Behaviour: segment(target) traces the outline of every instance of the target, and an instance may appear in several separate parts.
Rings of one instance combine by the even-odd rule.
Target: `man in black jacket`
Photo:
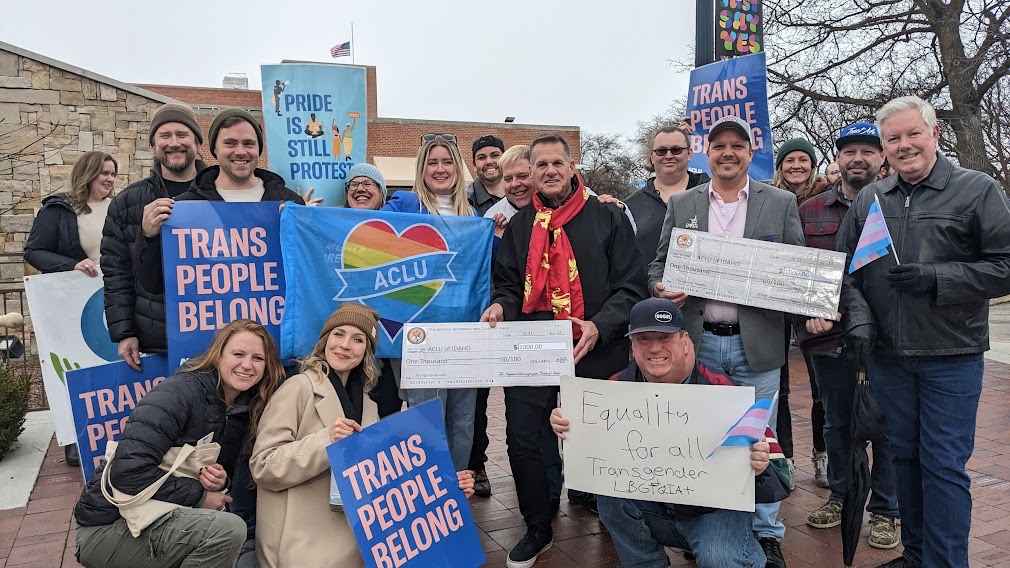
[[[888,435],[894,452],[904,553],[892,566],[967,566],[972,499],[965,464],[973,452],[977,409],[982,384],[983,354],[988,348],[988,300],[1010,293],[1010,208],[999,184],[986,174],[959,167],[937,151],[939,129],[934,109],[918,97],[902,97],[888,102],[876,114],[886,159],[897,174],[868,186],[859,193],[838,235],[839,250],[854,254],[871,205],[877,200],[893,241],[893,253],[868,263],[844,278],[841,309],[847,315],[845,350],[867,366],[876,399],[885,401]]]
[[[575,173],[575,164],[566,141],[556,134],[538,138],[530,144],[533,183],[536,189],[531,205],[518,211],[510,220],[497,251],[493,271],[492,303],[481,318],[489,322],[570,319],[576,341],[573,353],[578,376],[605,379],[624,368],[629,359],[628,343],[624,336],[631,307],[647,295],[644,266],[639,257],[631,225],[621,210],[612,205],[604,205],[589,195]],[[506,563],[509,568],[529,568],[554,541],[551,525],[552,507],[544,457],[544,436],[553,436],[548,422],[551,410],[556,406],[558,387],[508,387],[505,392],[508,454],[516,485],[520,509],[527,526],[527,533],[510,552]]]
[[[162,293],[144,288],[138,276],[139,268],[132,254],[133,245],[144,231],[155,226],[158,230],[168,215],[159,214],[174,198],[186,191],[204,164],[197,159],[197,150],[203,139],[203,133],[192,110],[184,105],[166,104],[159,108],[152,119],[149,138],[155,157],[155,163],[150,176],[129,186],[115,197],[110,205],[103,233],[100,262],[104,280],[105,313],[111,339],[118,342],[118,352],[131,367],[140,369],[140,352],[164,352],[166,347],[164,301]]]

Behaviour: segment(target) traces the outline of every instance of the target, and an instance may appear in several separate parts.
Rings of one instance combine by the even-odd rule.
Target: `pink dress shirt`
[[[745,185],[739,192],[737,201],[728,203],[713,189],[710,181],[708,189],[709,203],[708,232],[716,235],[734,237],[743,237],[747,211],[747,200],[749,192],[749,176]],[[703,318],[705,322],[716,323],[738,323],[738,317],[737,304],[713,300],[707,300],[704,307]]]

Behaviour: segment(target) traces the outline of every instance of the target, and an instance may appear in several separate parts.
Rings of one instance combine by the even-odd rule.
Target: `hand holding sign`
[[[214,463],[213,465],[205,467],[200,470],[200,481],[203,488],[207,491],[221,491],[226,487],[227,481],[227,474],[222,465]]]
[[[360,432],[362,428],[359,423],[351,419],[343,418],[337,418],[330,430],[330,439],[332,443],[345,438],[356,432]]]

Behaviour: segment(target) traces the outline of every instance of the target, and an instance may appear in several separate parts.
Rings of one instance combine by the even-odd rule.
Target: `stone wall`
[[[71,171],[76,160],[85,152],[95,150],[112,154],[120,166],[117,191],[147,175],[153,161],[147,137],[150,118],[162,102],[101,81],[100,77],[82,70],[78,73],[10,51],[0,50],[0,254],[0,282],[20,282],[26,268],[19,260],[36,211],[46,196],[69,189]]]

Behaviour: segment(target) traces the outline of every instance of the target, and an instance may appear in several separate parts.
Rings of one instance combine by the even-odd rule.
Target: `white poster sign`
[[[746,447],[717,447],[726,433],[754,402],[754,389],[750,387],[649,383],[575,378],[566,376],[561,379],[561,409],[572,425],[563,443],[564,473],[567,486],[595,494],[639,500],[701,506],[753,512],[755,501],[754,475],[750,463],[750,449]]]
[[[101,365],[120,360],[115,343],[110,339],[104,313],[103,281],[101,276],[92,278],[78,270],[25,277],[25,291],[41,364],[43,383],[53,419],[58,443],[64,445],[77,442],[66,381],[66,371]]]

